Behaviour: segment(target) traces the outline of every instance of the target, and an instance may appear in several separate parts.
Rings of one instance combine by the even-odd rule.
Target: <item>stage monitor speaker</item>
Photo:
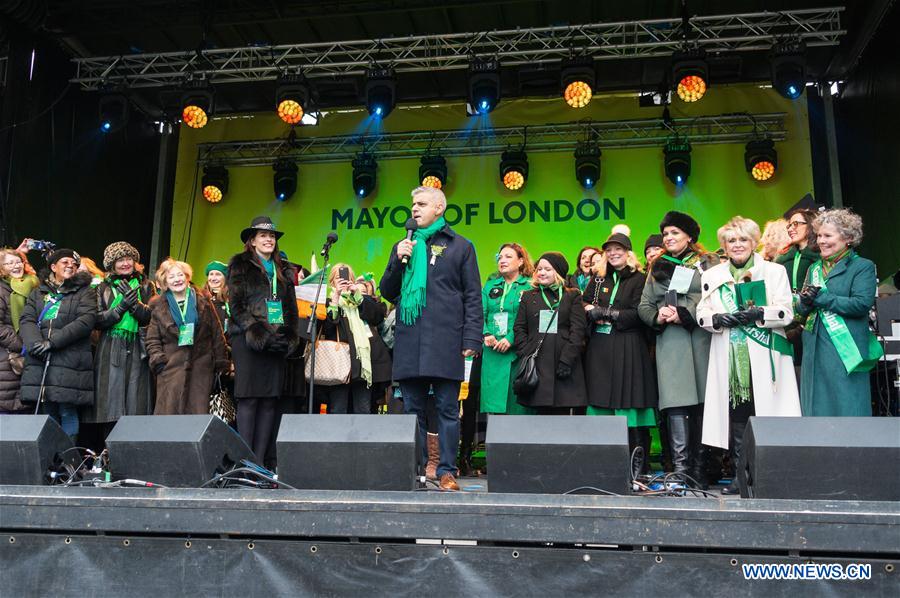
[[[741,497],[748,498],[846,500],[900,501],[900,419],[885,417],[751,417],[744,436],[743,453],[738,470]]]
[[[42,485],[51,483],[49,474],[67,464],[75,467],[79,456],[70,437],[61,428],[57,422],[47,415],[0,415],[0,485]]]
[[[415,415],[394,415],[384,416],[335,414],[331,415],[283,415],[277,438],[278,472],[280,481],[299,489],[367,490],[387,491],[409,491],[415,489],[417,446],[417,423]]]
[[[105,441],[109,451],[110,469],[114,479],[135,479],[170,487],[199,487],[217,475],[240,465],[242,459],[256,462],[254,454],[239,435],[222,420],[212,415],[157,415],[153,416],[124,416],[119,420]]]
[[[489,473],[488,492],[562,494],[580,487],[590,487],[618,494],[629,493],[629,450],[626,420],[625,416],[565,416],[489,415],[486,438],[487,465]]]

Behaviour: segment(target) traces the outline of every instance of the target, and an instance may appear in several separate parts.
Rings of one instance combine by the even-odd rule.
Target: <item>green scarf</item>
[[[109,333],[109,337],[120,338],[127,342],[131,342],[135,339],[139,326],[137,321],[130,311],[126,311],[122,317],[112,328]],[[120,293],[117,287],[111,279],[105,280],[109,285],[113,293],[114,298],[109,309],[114,309],[122,302],[124,295]],[[128,280],[128,284],[131,289],[138,289],[138,300],[141,300],[140,287],[140,278],[136,276]]]
[[[401,293],[400,319],[407,326],[414,325],[426,304],[426,297],[428,258],[427,242],[440,230],[447,224],[443,216],[426,228],[419,228],[413,234],[413,240],[417,242],[413,247],[411,258],[403,274]]]
[[[730,328],[729,361],[729,398],[733,408],[750,401],[752,397],[752,385],[750,367],[750,356],[746,333],[739,327]],[[743,276],[753,265],[753,256],[751,255],[749,260],[741,267],[737,267],[729,260],[729,268],[735,283],[741,282]]]
[[[5,277],[12,290],[10,297],[10,316],[14,330],[19,333],[19,321],[25,305],[27,298],[31,291],[39,285],[39,281],[36,276],[26,273],[23,277],[18,279],[10,277]]]
[[[357,357],[361,364],[361,376],[366,381],[367,387],[371,387],[372,381],[371,346],[369,340],[370,330],[360,317],[358,307],[363,301],[362,294],[358,292],[354,294],[343,292],[340,296],[338,303],[343,310],[347,318]]]

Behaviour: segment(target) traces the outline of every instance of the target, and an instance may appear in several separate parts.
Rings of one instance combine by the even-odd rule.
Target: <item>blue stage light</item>
[[[381,116],[383,112],[383,108],[380,106],[376,106],[374,112],[375,116]]]
[[[585,180],[585,186],[589,188],[593,186],[593,181],[589,178]]]
[[[112,129],[112,124],[108,121],[104,121],[101,125],[101,130],[104,132],[108,132]]]
[[[676,178],[676,182],[677,184],[681,184],[683,181],[682,177],[681,175],[677,175]]]

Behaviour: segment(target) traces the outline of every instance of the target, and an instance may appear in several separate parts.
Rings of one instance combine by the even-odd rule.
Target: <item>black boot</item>
[[[691,478],[695,481],[698,488],[704,490],[708,490],[709,486],[707,473],[706,471],[708,455],[709,454],[708,447],[702,444],[702,415],[698,415],[691,417],[691,450],[692,460],[690,474]]]
[[[635,428],[635,431],[637,444],[641,449],[642,456],[639,463],[635,464],[639,466],[637,475],[645,475],[649,473],[650,469],[650,454],[651,440],[649,428],[645,427]]]
[[[477,474],[476,473],[472,466],[471,459],[473,448],[471,444],[461,444],[458,464],[461,477],[470,477]]]
[[[629,454],[630,458],[632,477],[636,478],[640,476],[644,460],[643,448],[641,447],[638,439],[637,428],[628,427]]]
[[[670,444],[670,451],[672,456],[673,470],[676,475],[682,476],[689,473],[690,422],[687,415],[677,414],[667,416],[667,420]]]
[[[743,446],[743,441],[744,433],[748,422],[734,422],[733,420],[730,424],[730,432],[731,452],[734,469],[734,476],[730,484],[722,490],[722,495],[736,495],[740,494],[738,475]]]

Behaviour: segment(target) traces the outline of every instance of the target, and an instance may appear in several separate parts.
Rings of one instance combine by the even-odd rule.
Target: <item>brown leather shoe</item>
[[[439,486],[441,490],[449,490],[456,491],[461,490],[454,476],[450,473],[446,473],[441,476]]]
[[[425,473],[428,480],[437,480],[437,476],[436,472],[439,464],[439,438],[438,434],[427,433],[427,450],[428,460],[427,460]]]

